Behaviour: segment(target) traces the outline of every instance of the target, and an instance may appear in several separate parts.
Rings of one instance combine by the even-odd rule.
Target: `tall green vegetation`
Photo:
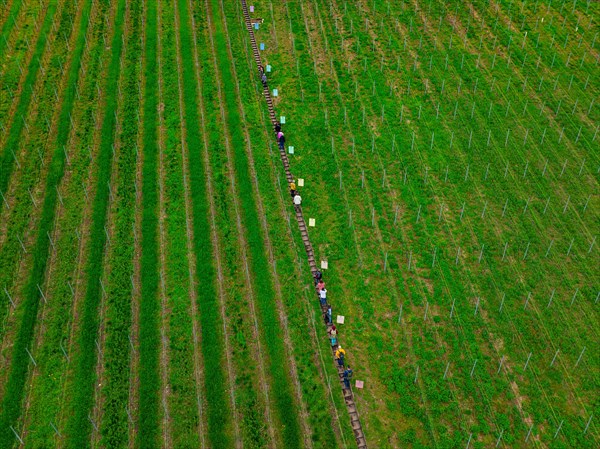
[[[33,88],[36,82],[40,66],[40,60],[47,47],[47,35],[53,22],[53,18],[57,7],[57,0],[51,0],[47,10],[31,60],[27,68],[27,74],[22,88],[22,92],[16,109],[13,116],[13,120],[9,130],[8,135],[0,160],[0,192],[6,192],[14,166],[22,131],[25,124],[25,118],[28,113],[33,93]]]
[[[57,188],[64,174],[65,158],[64,147],[67,143],[70,129],[70,118],[76,91],[82,54],[84,49],[86,31],[88,27],[91,1],[87,0],[84,4],[72,61],[68,74],[65,96],[61,106],[54,152],[46,183],[46,192],[33,255],[33,264],[25,290],[24,311],[20,328],[13,349],[13,354],[10,374],[0,412],[0,446],[5,447],[14,437],[9,427],[15,423],[21,413],[22,397],[29,363],[25,349],[30,347],[37,318],[38,307],[41,298],[38,286],[43,285],[49,253],[49,234],[52,230],[55,214],[57,198]],[[36,56],[33,61],[27,79],[32,85],[39,66],[39,56],[45,46],[45,38],[43,43],[36,47]],[[42,29],[44,36],[50,24],[55,7],[55,1],[51,9]],[[3,172],[2,182],[8,183],[9,172]],[[27,103],[20,103],[19,107],[26,111]],[[10,143],[4,154],[11,153]],[[17,130],[12,138],[18,140]]]
[[[203,141],[200,133],[201,123],[197,108],[198,91],[194,68],[194,51],[190,29],[190,17],[187,0],[178,0],[179,29],[182,63],[182,79],[184,99],[184,116],[186,123],[186,144],[188,148],[193,219],[194,247],[199,283],[198,296],[205,378],[205,389],[207,402],[208,438],[214,448],[224,448],[231,447],[231,437],[229,433],[230,408],[225,392],[226,378],[223,365],[223,329],[219,311],[218,297],[215,287],[216,277],[211,255],[213,251],[210,237],[209,210],[205,176],[206,172],[201,156]]]
[[[112,53],[106,81],[106,92],[105,103],[97,162],[98,166],[96,192],[92,208],[92,217],[87,264],[85,272],[87,280],[79,337],[79,358],[75,373],[73,397],[74,410],[67,423],[67,447],[78,448],[89,447],[91,426],[88,416],[92,407],[95,376],[96,354],[96,342],[98,327],[98,309],[101,297],[101,277],[103,272],[104,250],[106,240],[105,227],[109,196],[109,182],[111,175],[114,133],[116,122],[117,98],[117,88],[120,72],[120,61],[123,44],[125,0],[119,0],[114,25],[114,32],[111,44]]]
[[[107,288],[105,331],[105,341],[103,359],[105,370],[103,393],[102,445],[113,448],[127,447],[129,439],[129,422],[127,408],[130,390],[130,374],[131,351],[130,334],[132,319],[131,309],[133,265],[135,245],[133,231],[136,208],[136,191],[135,184],[140,103],[141,99],[138,87],[139,83],[142,47],[139,37],[142,29],[142,2],[135,0],[128,2],[126,49],[121,79],[122,102],[120,106],[118,146],[115,182],[114,228],[112,240],[120,243],[111,246],[109,263],[111,267],[108,277]]]
[[[160,1],[160,43],[159,47],[161,104],[164,106],[161,141],[165,144],[162,148],[162,172],[164,179],[164,193],[162,198],[165,216],[165,276],[166,294],[168,298],[169,359],[169,427],[171,444],[175,447],[199,447],[204,436],[199,433],[199,429],[205,430],[199,423],[200,417],[199,398],[202,394],[202,384],[196,364],[200,348],[195,342],[193,305],[191,302],[193,285],[190,278],[190,263],[188,251],[187,226],[186,206],[182,151],[182,123],[180,115],[179,79],[177,48],[178,35],[175,31],[175,2]]]
[[[157,38],[157,5],[155,0],[151,0],[146,3],[146,17],[144,67],[145,84],[143,102],[143,156],[142,183],[141,262],[140,349],[140,390],[139,394],[140,416],[137,446],[141,448],[151,448],[157,446],[158,424],[158,400],[160,385],[158,370],[158,352],[160,341],[157,327],[159,323],[158,316],[158,249],[157,245],[158,207],[157,169],[158,143],[157,139],[158,117],[157,111],[158,103]]]
[[[8,15],[5,20],[0,33],[1,34],[0,45],[0,59],[4,58],[4,51],[7,44],[7,40],[10,33],[16,23],[16,18],[18,14],[23,3],[23,1],[13,1]]]
[[[291,392],[289,375],[285,369],[286,363],[286,354],[274,300],[275,296],[268,262],[265,252],[265,243],[262,236],[260,222],[257,211],[246,151],[246,142],[243,130],[244,124],[241,119],[235,90],[230,87],[236,85],[230,61],[218,0],[213,0],[210,4],[214,18],[215,46],[216,57],[222,84],[226,110],[227,130],[231,137],[238,193],[241,200],[241,208],[247,233],[247,241],[249,248],[250,267],[252,272],[264,340],[268,355],[266,362],[273,381],[273,391],[278,417],[283,425],[281,433],[286,447],[300,447],[300,431],[297,418],[297,409]]]

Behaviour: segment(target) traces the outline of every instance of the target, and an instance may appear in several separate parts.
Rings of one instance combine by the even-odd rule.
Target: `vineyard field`
[[[600,444],[600,20],[600,4],[592,0],[173,0],[78,0],[0,0],[0,448],[414,448],[597,448]]]

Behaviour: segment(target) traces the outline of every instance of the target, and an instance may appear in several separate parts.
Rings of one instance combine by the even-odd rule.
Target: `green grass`
[[[47,267],[45,294],[51,300],[45,306],[43,321],[45,328],[43,336],[35,355],[39,373],[53,373],[46,376],[36,376],[32,378],[29,395],[30,404],[27,412],[29,423],[27,427],[28,443],[35,447],[49,445],[56,433],[48,423],[51,421],[61,429],[60,411],[63,404],[64,382],[69,364],[62,353],[61,346],[69,353],[68,337],[74,318],[65,315],[65,311],[73,309],[74,297],[68,284],[76,288],[74,281],[79,260],[79,240],[76,235],[80,230],[84,210],[81,206],[87,200],[81,186],[83,181],[89,177],[91,160],[87,151],[80,152],[69,150],[70,163],[68,177],[64,177],[59,188],[61,193],[62,203],[56,212],[54,227],[58,232],[54,235],[55,252],[51,256]],[[101,55],[105,53],[101,41],[90,47],[90,52],[82,56],[81,64],[97,76],[86,79],[80,76],[77,83],[79,94],[74,101],[72,115],[76,130],[69,140],[68,148],[85,148],[93,138],[94,121],[89,111],[95,104],[97,92],[93,83],[101,76],[99,68]],[[92,36],[105,30],[106,7],[96,9],[88,28],[87,35]]]
[[[202,332],[202,349],[205,377],[204,385],[207,402],[208,439],[213,447],[230,447],[231,437],[228,430],[230,421],[229,404],[225,391],[226,377],[223,365],[224,354],[222,328],[217,293],[215,287],[216,277],[211,255],[213,251],[210,236],[209,211],[205,180],[206,169],[203,165],[200,152],[203,146],[200,130],[201,124],[196,101],[198,94],[194,68],[192,37],[190,29],[190,15],[186,0],[178,1],[179,30],[182,65],[182,82],[185,101],[184,108],[184,117],[186,124],[186,142],[189,154],[190,188],[192,199],[193,227],[194,240],[193,246],[196,259],[197,275],[201,283],[198,293],[198,307]]]
[[[159,315],[158,287],[159,283],[158,268],[158,189],[157,178],[158,142],[157,138],[158,122],[157,20],[157,6],[155,1],[147,2],[145,37],[144,67],[143,124],[142,212],[141,233],[141,258],[140,262],[141,278],[140,331],[140,389],[139,393],[140,409],[139,431],[137,445],[143,449],[157,446],[158,424],[158,399],[161,386],[158,370],[160,340],[158,331]]]
[[[36,82],[38,73],[40,66],[40,58],[42,58],[47,45],[47,34],[52,24],[57,5],[57,1],[53,0],[49,4],[31,60],[26,70],[26,76],[22,88],[22,92],[17,106],[13,115],[13,119],[8,132],[8,136],[2,154],[0,164],[0,192],[6,192],[15,163],[15,158],[18,152],[18,147],[21,138],[21,134],[25,124],[24,119],[27,115],[31,104],[32,90]]]
[[[130,391],[131,332],[132,314],[131,300],[133,295],[131,279],[133,275],[134,244],[133,227],[135,220],[135,180],[139,126],[138,117],[141,101],[138,89],[142,51],[139,35],[142,29],[141,10],[142,6],[140,2],[130,2],[127,20],[126,53],[120,83],[122,95],[122,102],[119,108],[118,149],[115,165],[116,172],[114,190],[115,201],[112,207],[114,216],[114,233],[112,239],[121,243],[111,246],[107,263],[111,268],[107,277],[106,322],[104,331],[106,336],[103,362],[105,369],[103,392],[102,444],[108,447],[127,447],[129,439],[129,420],[127,411]]]
[[[65,157],[63,147],[67,142],[70,128],[70,116],[73,105],[85,35],[89,21],[90,2],[86,2],[84,8],[70,70],[69,71],[66,91],[59,118],[54,152],[46,183],[46,195],[43,206],[34,252],[34,263],[30,273],[25,292],[24,310],[22,320],[14,346],[10,375],[3,400],[3,411],[0,415],[4,430],[0,435],[6,446],[14,437],[7,427],[14,425],[21,412],[21,401],[29,364],[29,359],[22,356],[26,348],[30,347],[33,338],[39,304],[42,299],[39,293],[38,286],[43,284],[49,252],[49,241],[47,235],[52,229],[54,220],[57,199],[57,190],[64,173]],[[39,60],[31,67],[27,77],[27,82],[34,84],[39,64]],[[42,29],[44,36],[52,21],[55,5],[51,4],[53,9],[49,11]],[[38,59],[46,43],[40,41],[35,54]],[[5,153],[16,143],[9,139]],[[26,111],[27,103],[22,99],[19,107]],[[16,129],[12,135],[12,139],[17,139],[18,135]],[[8,183],[8,172],[2,182]]]
[[[290,386],[290,380],[285,369],[285,353],[281,331],[274,302],[274,290],[271,277],[265,274],[270,272],[255,201],[253,197],[253,189],[245,150],[246,144],[243,132],[243,128],[236,97],[234,89],[222,89],[225,100],[227,127],[234,156],[233,164],[236,174],[238,192],[240,193],[242,217],[247,233],[247,241],[249,249],[251,274],[255,288],[255,295],[268,356],[267,365],[273,382],[272,391],[278,416],[283,425],[282,432],[283,440],[286,447],[300,447],[300,433],[296,408]],[[211,4],[214,18],[216,57],[223,86],[234,86],[235,81],[229,59],[223,27],[220,17],[220,8],[217,1],[213,1]]]
[[[87,279],[78,341],[80,353],[75,370],[72,396],[73,398],[74,410],[67,423],[68,447],[81,448],[90,446],[91,422],[87,419],[92,407],[96,363],[97,359],[95,342],[98,334],[98,309],[102,293],[100,283],[103,270],[106,238],[105,227],[108,208],[109,188],[107,181],[110,177],[113,151],[112,150],[116,121],[115,112],[117,108],[117,85],[120,74],[120,59],[123,43],[122,39],[125,7],[124,1],[119,1],[113,27],[112,53],[106,81],[106,92],[104,114],[100,136],[100,144],[97,162],[98,169],[97,176],[96,194],[93,201],[87,265],[85,271]]]
[[[169,311],[168,318],[169,340],[169,394],[170,436],[173,445],[177,447],[198,447],[200,443],[197,395],[200,396],[202,385],[196,383],[194,364],[195,360],[192,316],[188,255],[186,228],[186,217],[181,136],[181,122],[179,112],[179,92],[177,66],[175,22],[175,4],[161,2],[160,8],[161,58],[162,102],[164,106],[163,124],[164,142],[163,154],[165,229],[165,253],[166,267],[165,280]]]
[[[509,74],[523,65],[518,52],[513,53],[513,65],[497,64],[494,76],[478,74],[474,68],[478,55],[467,54],[463,68],[461,42],[455,34],[453,51],[448,51],[451,29],[444,15],[446,32],[437,34],[438,14],[454,13],[454,5],[434,4],[425,34],[421,17],[407,4],[394,6],[390,15],[385,2],[348,7],[338,6],[337,26],[346,28],[341,35],[335,32],[336,21],[328,4],[320,1],[318,10],[305,2],[302,9],[290,4],[295,46],[300,72],[298,77],[293,62],[268,52],[275,68],[273,85],[286,94],[282,104],[291,120],[286,129],[300,150],[291,163],[308,181],[305,212],[315,213],[322,224],[312,242],[326,247],[332,269],[326,274],[329,280],[341,281],[347,297],[364,288],[350,273],[359,267],[375,296],[384,300],[373,310],[366,301],[350,301],[342,297],[338,305],[367,323],[352,323],[347,332],[355,352],[372,354],[391,344],[397,347],[401,362],[397,365],[379,356],[365,366],[375,383],[400,368],[410,380],[419,364],[423,385],[433,385],[443,374],[445,364],[427,362],[434,347],[450,341],[460,342],[447,357],[453,364],[455,379],[448,385],[457,405],[451,421],[470,425],[463,404],[473,401],[479,409],[476,430],[488,434],[509,422],[519,426],[513,431],[524,433],[514,406],[506,413],[511,398],[505,393],[512,375],[498,378],[496,371],[501,354],[526,359],[528,345],[535,344],[549,363],[554,353],[544,348],[565,338],[547,327],[548,317],[522,312],[528,289],[545,308],[544,293],[535,291],[545,274],[570,279],[574,273],[591,274],[584,257],[567,272],[542,256],[551,238],[540,239],[549,223],[577,237],[582,229],[561,212],[544,218],[542,201],[568,179],[556,175],[540,177],[544,160],[540,142],[544,126],[529,131],[529,144],[536,153],[521,151],[526,129],[520,129],[521,111],[526,104],[520,93],[524,76],[508,85]],[[434,439],[438,445],[468,437],[468,433],[443,435],[443,431],[427,424],[439,422],[440,399],[426,387],[414,390],[415,412],[430,436],[417,435],[418,440]],[[503,289],[510,295],[511,318],[472,319],[475,297],[480,295],[487,314],[498,308]],[[575,154],[578,168],[583,155],[573,146],[580,126],[572,126],[572,133],[564,136],[570,146],[552,153],[550,174]],[[519,251],[510,258],[521,259],[528,240],[533,244],[527,263],[514,268],[500,261],[506,237]],[[590,190],[589,175],[582,178],[583,183],[567,187],[579,212]],[[516,335],[519,344],[499,353],[492,344],[493,335]],[[410,339],[392,323],[400,304],[404,302],[405,326],[419,337]],[[520,218],[527,199],[523,184],[540,195],[530,203],[531,223]],[[501,103],[495,102],[493,124],[487,123],[488,102],[478,98],[485,93],[487,98],[502,94]],[[582,321],[582,326],[567,325],[562,333],[580,341],[586,319],[570,317]],[[504,289],[523,269],[532,280],[510,291]],[[432,308],[429,314],[444,325],[421,326],[426,300]],[[309,42],[301,37],[304,17],[317,24]],[[453,295],[457,300],[459,323],[446,323]],[[510,215],[499,221],[506,195],[515,196]],[[318,100],[318,81],[323,82],[323,101],[328,113],[312,107]],[[453,265],[457,246],[461,246],[468,267]],[[584,127],[579,144],[590,145],[594,128]],[[529,323],[533,320],[552,335],[536,337]],[[537,385],[533,379],[534,390],[527,397],[543,397],[539,393],[556,387]],[[548,130],[546,141],[556,148],[560,132]],[[468,381],[473,360],[478,359],[477,382]],[[576,71],[574,86],[581,89],[587,73]],[[473,87],[479,77],[474,119],[471,115]],[[395,400],[389,396],[385,415],[394,416]],[[571,349],[570,363],[574,363],[582,347],[582,342]],[[570,281],[565,296],[569,301],[578,282]],[[493,146],[486,150],[487,129],[493,130]],[[504,159],[510,162],[509,179],[503,181]],[[463,223],[458,218],[463,200],[468,203]],[[504,149],[505,129],[512,128],[508,149]],[[388,252],[388,276],[383,273],[383,253]],[[325,133],[324,142],[314,142],[307,136]],[[333,59],[331,67],[325,53],[325,36]],[[570,122],[574,99],[570,99],[565,116]],[[558,82],[567,93],[569,78],[563,76]],[[592,215],[583,216],[583,231],[590,226]],[[413,272],[405,272],[410,252],[413,258]],[[400,205],[399,226],[394,226],[394,210]],[[445,205],[444,220],[438,224],[439,205]],[[455,100],[459,106],[456,123],[451,119]],[[481,265],[477,259],[482,242],[486,248]],[[570,240],[562,241],[556,251],[563,254]],[[528,158],[530,162],[526,181],[520,181]],[[419,53],[420,68],[413,70],[414,54]],[[312,57],[317,57],[319,77],[314,75]],[[488,162],[492,166],[487,184],[483,180]],[[435,270],[431,270],[433,247],[437,250]],[[582,90],[579,105],[592,99]],[[352,210],[354,230],[345,228]],[[536,58],[528,56],[525,67],[535,66]],[[339,170],[343,171],[343,188],[339,195]],[[388,277],[395,287],[391,291],[382,282]],[[583,287],[591,298],[595,298],[593,286]],[[311,176],[313,166],[320,167],[320,177]],[[351,251],[354,231],[357,236],[356,253]],[[467,183],[463,181],[467,163],[471,173]],[[365,190],[361,188],[361,170],[365,171]],[[473,147],[469,148],[470,130],[474,128]],[[335,151],[332,155],[329,133],[334,137]],[[410,141],[413,129],[417,138],[413,149]],[[486,200],[486,220],[479,219]],[[348,49],[340,52],[342,34]],[[404,35],[408,37],[407,51],[402,51]],[[445,49],[436,49],[435,42],[444,41]],[[370,30],[366,33],[364,17],[369,17]],[[450,174],[446,183],[443,175],[448,164]],[[395,17],[400,17],[400,33],[395,27]],[[446,52],[449,56],[449,70],[444,69]],[[381,122],[381,107],[385,105],[385,121]],[[371,226],[371,212],[375,210],[375,226]],[[498,228],[505,234],[502,239],[493,231]],[[512,100],[507,121],[504,110]],[[530,123],[539,121],[532,115],[527,115]],[[312,21],[310,10],[320,16]],[[301,82],[304,101],[297,89]],[[441,111],[438,119],[436,109],[439,100]],[[567,193],[556,201],[564,204]],[[445,81],[445,94],[441,95],[441,84]],[[543,374],[548,381],[556,374]],[[516,438],[508,431],[503,438]],[[563,316],[581,313],[575,309]],[[398,53],[402,59],[396,72]],[[519,383],[523,391],[529,381]],[[447,151],[453,138],[453,151]],[[355,141],[355,154],[349,150]],[[402,182],[407,169],[408,182]],[[431,149],[432,131],[436,136]],[[386,183],[382,185],[384,167]]]
[[[248,45],[248,57],[245,61],[240,58],[234,59],[240,82],[240,102],[244,119],[249,133],[255,169],[260,175],[257,180],[266,217],[270,242],[273,247],[273,256],[276,261],[277,281],[280,285],[282,306],[288,320],[288,330],[291,339],[302,397],[308,412],[307,419],[311,434],[304,437],[311,439],[314,447],[326,447],[343,446],[339,433],[339,424],[332,408],[337,407],[342,414],[341,422],[348,442],[353,439],[341,399],[334,388],[334,405],[328,395],[325,375],[336,380],[337,372],[328,358],[328,343],[324,336],[318,303],[310,300],[302,289],[311,283],[312,279],[304,261],[304,247],[291,221],[291,235],[284,231],[287,227],[282,208],[291,212],[291,204],[287,202],[288,194],[284,183],[280,186],[282,199],[273,194],[273,189],[278,189],[276,176],[284,177],[279,153],[275,151],[276,147],[266,113],[266,104],[262,95],[262,87],[255,74],[256,63],[251,56],[246,28],[238,27],[242,9],[228,4],[225,8],[228,24],[229,40],[233,54],[242,54],[244,45]],[[315,329],[322,344],[321,350],[325,357],[325,367],[314,361],[320,358],[315,347],[318,343],[314,338],[309,338]],[[256,36],[261,42],[266,31],[257,31]],[[316,329],[312,328],[311,313],[316,316]],[[275,44],[269,36],[267,46]],[[290,238],[295,239],[295,244],[290,246]],[[232,9],[238,9],[236,16]],[[287,348],[289,354],[292,348]]]
[[[547,447],[597,447],[599,438],[596,419],[583,431],[591,415],[597,415],[600,368],[592,349],[597,346],[598,250],[598,151],[598,5],[594,2],[474,0],[467,6],[454,0],[329,2],[318,0],[279,3],[260,0],[253,16],[265,19],[256,33],[264,63],[273,65],[268,84],[281,92],[275,100],[276,114],[286,116],[285,133],[296,154],[290,156],[293,176],[303,178],[303,212],[318,222],[309,232],[318,260],[329,260],[326,280],[335,315],[347,316],[339,335],[356,378],[367,382],[354,395],[370,447],[466,447],[495,447],[526,447],[525,436]],[[309,438],[314,448],[352,446],[353,437],[314,296],[303,249],[291,207],[238,2],[150,4],[143,23],[140,3],[99,6],[86,47],[81,44],[86,13],[74,28],[72,17],[91,6],[48,2],[5,12],[25,19],[7,33],[1,107],[18,113],[5,119],[0,187],[10,195],[0,238],[0,281],[21,303],[0,330],[10,368],[5,370],[0,425],[3,445],[14,445],[10,424],[34,447],[55,441],[48,420],[58,425],[67,447],[88,447],[94,440],[88,418],[99,390],[102,406],[99,444],[114,447],[159,445],[163,437],[159,371],[160,337],[158,210],[164,210],[166,307],[168,311],[168,431],[173,446],[231,447],[238,435],[245,447],[299,446]],[[133,429],[126,414],[130,391],[131,281],[135,260],[132,226],[135,221],[135,145],[142,141],[141,280],[139,428]],[[66,239],[91,225],[83,272],[78,272],[77,244]],[[95,340],[101,325],[104,342],[102,388],[97,390]],[[193,326],[198,318],[202,381],[196,382]],[[91,216],[74,204],[83,202],[82,179],[91,179]],[[74,305],[66,282],[78,278],[86,297]],[[37,369],[29,387],[29,363],[23,352],[34,340]],[[58,346],[72,332],[77,336],[67,364]],[[197,284],[189,282],[188,248],[193,253]],[[283,312],[292,347],[286,348],[278,312]],[[44,203],[30,204],[28,189],[44,193]],[[105,42],[101,36],[114,15],[115,35]],[[51,164],[38,162],[37,149],[52,151]],[[38,283],[50,299],[40,316]],[[197,289],[197,317],[192,316],[189,288]],[[47,115],[54,118],[55,137],[44,131]],[[60,16],[57,32],[49,31],[48,15]],[[99,133],[91,126],[96,108],[102,118]],[[108,296],[101,302],[99,280],[104,275]],[[158,197],[158,171],[163,175],[163,206]],[[79,33],[67,50],[63,33]],[[292,379],[288,364],[293,356],[299,378]],[[187,213],[193,228],[193,242],[187,242]],[[157,142],[164,137],[164,145],[160,172]],[[308,416],[300,418],[296,387]],[[50,254],[46,232],[55,237],[56,249]],[[33,56],[22,78],[18,63]],[[109,221],[112,239],[107,247],[103,230]],[[219,256],[222,284],[218,285],[215,257]],[[71,165],[65,165],[62,144],[69,149]],[[22,255],[17,236],[24,240],[29,254]],[[17,85],[21,91],[13,100],[7,93]],[[10,148],[20,155],[18,172]],[[2,316],[13,312],[3,299]],[[55,85],[60,97],[52,114]],[[46,35],[53,46],[39,49]],[[65,204],[58,210],[56,188]],[[108,179],[114,192],[109,208]],[[160,110],[165,126],[158,135]],[[37,13],[40,30],[31,27]]]
[[[23,2],[21,1],[13,1],[9,12],[2,26],[1,34],[2,38],[0,41],[0,58],[4,57],[4,52],[6,45],[7,40],[16,22],[16,18],[19,12]]]

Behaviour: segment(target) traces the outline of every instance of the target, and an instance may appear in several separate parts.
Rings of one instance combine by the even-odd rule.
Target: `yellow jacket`
[[[335,358],[338,359],[343,355],[344,356],[346,355],[346,351],[342,348],[340,347],[336,350],[335,354]]]

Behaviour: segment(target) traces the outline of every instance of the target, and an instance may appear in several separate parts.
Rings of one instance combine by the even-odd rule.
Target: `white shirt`
[[[300,205],[302,200],[301,199],[300,195],[295,195],[293,199],[294,204],[296,205]]]
[[[318,293],[320,294],[320,298],[325,299],[326,297],[326,291],[327,290],[323,289]]]

